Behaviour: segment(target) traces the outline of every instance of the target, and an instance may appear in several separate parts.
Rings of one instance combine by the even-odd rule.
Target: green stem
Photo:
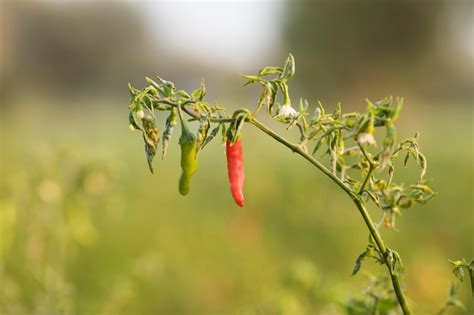
[[[368,155],[364,147],[358,142],[357,143],[366,160],[368,161],[369,165],[369,169],[367,174],[362,184],[358,193],[358,195],[361,195],[365,188],[372,174],[372,173],[376,167],[376,165],[374,161],[372,161]]]
[[[374,304],[372,310],[371,315],[377,315],[378,311],[378,304],[379,300],[378,297],[374,297]]]
[[[306,152],[298,145],[289,141],[256,119],[250,116],[246,118],[246,122],[250,123],[277,141],[289,148],[295,153],[300,155],[326,175],[342,189],[343,189],[352,200],[358,209],[364,220],[370,232],[376,243],[379,250],[382,254],[384,259],[384,262],[390,274],[393,287],[398,301],[404,315],[410,315],[411,313],[401,288],[399,279],[397,274],[390,262],[387,258],[390,253],[375,226],[367,210],[363,201],[358,194],[355,194],[350,188],[328,169],[311,155]],[[182,103],[182,108],[187,114],[196,119],[200,119],[200,114],[193,111],[189,110]],[[235,118],[213,118],[209,121],[216,123],[229,122],[233,122]],[[166,102],[166,104],[173,106],[179,106],[172,102]],[[368,163],[372,163],[370,159]]]
[[[369,164],[369,169],[367,174],[362,184],[358,193],[358,195],[361,195],[365,188],[370,178],[375,167],[371,164],[370,166]]]
[[[342,181],[323,165],[306,152],[298,145],[290,142],[276,133],[272,130],[264,125],[254,118],[250,118],[249,122],[265,133],[303,157],[320,170],[345,191],[353,201],[357,207],[378,247],[384,258],[384,262],[390,274],[393,287],[399,303],[404,315],[410,315],[411,313],[403,293],[397,273],[392,267],[387,257],[389,255],[389,251],[385,245],[368,212],[363,202],[360,197],[354,194],[349,187],[345,185]]]
[[[470,266],[472,266],[472,261],[470,265],[468,268],[468,270],[470,277],[471,292],[473,299],[474,297],[474,269]]]

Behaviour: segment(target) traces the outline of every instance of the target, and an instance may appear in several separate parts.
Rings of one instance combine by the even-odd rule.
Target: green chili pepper
[[[182,128],[182,132],[180,137],[179,142],[181,149],[181,164],[182,172],[181,176],[179,180],[179,190],[180,194],[184,196],[188,194],[190,190],[191,178],[197,170],[197,156],[196,152],[197,144],[196,137],[191,133],[186,124],[183,118],[182,112],[180,107],[178,107],[179,114]]]

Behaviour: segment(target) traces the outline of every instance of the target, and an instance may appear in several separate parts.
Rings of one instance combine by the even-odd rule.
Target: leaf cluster
[[[238,109],[232,115],[226,114],[224,107],[219,104],[211,105],[205,101],[206,89],[204,82],[191,93],[176,89],[174,83],[159,77],[155,80],[145,77],[148,85],[140,90],[129,85],[130,99],[129,128],[142,131],[145,145],[145,152],[151,171],[159,140],[163,139],[162,155],[164,158],[176,121],[176,108],[182,108],[189,121],[198,123],[196,138],[198,139],[198,151],[201,150],[221,133],[223,142],[228,138],[233,142],[240,136],[240,132],[245,122],[257,115],[261,108],[265,107],[268,116],[277,122],[285,125],[288,132],[295,128],[299,135],[299,147],[316,158],[326,160],[328,169],[365,202],[371,201],[382,212],[380,224],[388,228],[394,228],[396,216],[401,215],[401,210],[409,208],[416,204],[424,204],[434,197],[435,193],[425,178],[427,167],[427,161],[418,144],[418,135],[397,143],[395,122],[398,118],[403,105],[403,98],[388,97],[374,102],[366,99],[366,109],[362,112],[343,113],[341,104],[337,104],[333,111],[328,111],[319,100],[312,104],[307,100],[300,98],[296,110],[292,105],[289,91],[288,82],[295,74],[295,58],[290,54],[282,67],[268,66],[260,69],[256,75],[241,75],[246,80],[244,85],[259,85],[261,92],[260,97],[254,109]],[[405,167],[411,158],[419,167],[419,174],[413,182],[407,185],[397,182],[396,171],[396,161],[401,158]],[[169,112],[162,137],[156,122],[157,112]]]
[[[296,109],[290,95],[288,81],[295,76],[295,59],[290,53],[282,67],[268,66],[261,69],[254,75],[240,75],[245,79],[244,86],[252,85],[260,88],[260,96],[254,108],[237,109],[231,114],[227,114],[224,107],[218,104],[211,105],[205,101],[206,91],[204,83],[191,93],[176,89],[174,83],[158,77],[156,81],[146,77],[148,86],[140,90],[129,85],[130,97],[129,128],[140,130],[143,135],[147,160],[152,171],[152,163],[161,136],[156,121],[157,112],[169,112],[164,127],[162,153],[164,158],[176,119],[176,109],[179,114],[182,128],[187,130],[187,122],[199,123],[196,137],[198,145],[195,150],[200,151],[220,133],[222,141],[236,141],[241,135],[241,130],[246,122],[252,123],[267,134],[309,160],[348,193],[364,214],[366,204],[370,202],[381,211],[381,221],[374,227],[367,213],[371,235],[367,247],[356,260],[352,274],[358,273],[365,258],[374,259],[377,263],[387,265],[390,274],[396,278],[397,267],[402,265],[400,257],[396,251],[386,248],[376,230],[383,224],[386,228],[395,228],[395,219],[406,209],[418,204],[425,204],[436,195],[426,177],[428,162],[418,143],[418,135],[398,142],[395,123],[403,106],[403,98],[387,97],[378,101],[365,100],[365,111],[344,113],[339,102],[331,112],[319,101],[311,102],[300,97]],[[296,130],[299,140],[296,144],[290,142],[256,120],[264,106],[269,118],[284,126],[288,132]],[[419,171],[413,182],[406,184],[399,181],[396,172],[399,164],[407,165],[411,159],[415,162]],[[381,290],[382,284],[377,280],[372,285],[371,294],[377,297],[377,304],[391,305],[385,297],[386,291]],[[382,307],[379,314],[387,314]],[[400,303],[401,292],[396,292]]]
[[[474,259],[469,262],[464,258],[462,260],[452,261],[454,260],[450,260],[448,261],[452,264],[453,268],[452,272],[461,282],[464,281],[464,269],[466,269],[470,275],[474,273]]]

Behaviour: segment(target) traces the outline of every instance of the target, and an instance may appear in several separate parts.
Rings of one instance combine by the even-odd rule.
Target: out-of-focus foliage
[[[297,79],[304,89],[325,101],[339,101],[341,97],[356,96],[360,98],[372,93],[380,93],[375,96],[380,98],[389,92],[409,97],[415,94],[431,101],[437,99],[454,99],[461,100],[472,99],[472,75],[474,64],[468,52],[460,50],[455,44],[456,37],[465,32],[464,28],[472,27],[472,1],[413,1],[409,0],[395,1],[375,1],[371,0],[355,1],[329,1],[295,0],[288,7],[288,17],[284,47],[294,53],[298,60],[303,59],[299,64],[301,70]],[[457,17],[460,30],[453,30],[453,17]],[[467,35],[465,40],[470,40]]]
[[[262,309],[275,314],[344,314],[348,300],[359,298],[367,284],[363,277],[350,278],[353,259],[368,241],[364,226],[350,204],[320,173],[308,171],[308,166],[271,142],[243,128],[244,137],[253,139],[245,145],[248,209],[235,208],[227,190],[223,149],[215,142],[207,146],[191,194],[184,200],[176,192],[179,168],[175,149],[171,151],[152,176],[138,151],[143,147],[124,125],[124,108],[129,96],[125,89],[127,80],[137,84],[144,75],[162,74],[187,89],[198,85],[202,77],[207,77],[211,100],[227,105],[246,106],[259,97],[250,90],[236,88],[240,81],[233,71],[215,66],[214,60],[193,60],[193,47],[184,45],[180,53],[166,51],[167,43],[159,40],[154,44],[135,5],[114,1],[0,1],[0,315],[95,314],[125,315],[172,314],[262,314]],[[371,44],[371,53],[335,60],[332,54],[350,53],[356,42],[343,49],[328,42],[331,34],[336,41],[339,10],[353,12],[343,20],[353,21],[346,30],[377,21],[376,32],[384,21],[354,9],[317,11],[290,2],[281,19],[274,21],[290,34],[272,48],[276,64],[288,50],[299,60],[297,82],[309,84],[294,87],[295,97],[321,98],[331,111],[336,100],[360,111],[365,105],[351,100],[404,94],[408,105],[399,119],[399,138],[413,137],[413,130],[419,131],[424,152],[431,162],[429,177],[439,196],[430,204],[405,212],[398,222],[399,232],[384,232],[389,244],[398,249],[409,269],[404,276],[407,294],[414,302],[415,314],[433,314],[442,307],[452,275],[448,258],[472,257],[472,189],[473,185],[472,94],[463,92],[472,83],[472,66],[444,30],[452,8],[471,5],[469,1],[452,1],[441,7],[424,4],[425,12],[440,13],[435,40],[445,48],[415,50],[415,59],[409,46],[418,42],[405,38],[419,33],[411,29],[403,32],[406,54],[390,44],[392,53]],[[469,315],[473,309],[466,280],[459,286],[458,299],[465,302]],[[330,2],[312,1],[313,6],[331,8]],[[410,165],[400,180],[412,181]],[[329,44],[310,47],[321,37]],[[367,264],[375,275],[383,270]],[[455,314],[464,314],[457,309],[448,309]],[[182,20],[183,27],[195,27]],[[456,30],[465,30],[463,22]],[[177,136],[169,144],[176,146]],[[354,68],[360,77],[354,79]],[[327,53],[316,52],[326,47]]]
[[[151,63],[155,57],[156,49],[151,48],[142,18],[134,7],[123,2],[91,2],[86,5],[79,3],[68,4],[62,3],[51,3],[39,1],[8,1],[0,3],[6,27],[2,30],[4,37],[2,50],[6,59],[0,71],[0,76],[4,79],[2,83],[7,99],[28,87],[29,93],[38,93],[45,96],[52,95],[79,97],[84,93],[96,93],[101,90],[108,93],[117,93],[122,88],[125,76],[143,72],[146,65]]]
[[[52,125],[45,124],[52,117],[64,117],[75,104],[59,110],[26,111],[17,104],[2,117],[2,176],[0,182],[1,259],[0,314],[52,314],[60,309],[69,314],[95,313],[100,314],[257,314],[265,309],[271,314],[344,314],[349,300],[359,298],[368,284],[364,276],[351,278],[352,262],[367,240],[367,234],[359,217],[351,208],[351,204],[319,172],[308,172],[308,165],[279,148],[273,141],[257,136],[246,142],[247,207],[241,210],[234,205],[226,186],[225,156],[220,145],[215,141],[201,153],[200,170],[194,179],[193,191],[184,199],[175,192],[179,173],[178,152],[171,150],[154,175],[150,176],[134,134],[124,128],[123,111],[111,111],[97,104],[94,116],[78,112],[74,121],[58,120]],[[431,161],[431,172],[439,197],[430,204],[405,213],[398,222],[399,232],[383,232],[388,242],[399,250],[408,268],[404,277],[409,297],[417,303],[414,311],[423,314],[438,311],[446,297],[446,290],[453,278],[447,258],[468,255],[472,247],[471,234],[470,177],[472,153],[462,153],[462,143],[441,151],[438,143],[450,140],[441,134],[438,138],[423,136],[421,142]],[[427,136],[444,117],[434,113],[417,127]],[[458,298],[471,310],[468,284],[460,285]],[[467,117],[454,113],[463,122],[456,127],[461,134],[469,130]],[[366,264],[373,274],[382,274],[384,269],[372,264]],[[261,160],[262,147],[272,158]],[[243,128],[245,138],[253,136],[252,130]],[[409,121],[410,117],[402,115],[399,122]],[[409,170],[400,176],[411,178]],[[93,128],[102,124],[110,128]],[[177,146],[175,137],[170,145]],[[399,128],[400,133],[409,128]]]
[[[367,277],[369,282],[366,288],[364,288],[363,293],[359,296],[350,298],[346,305],[346,310],[349,315],[354,315],[377,314],[383,315],[398,314],[397,305],[397,301],[393,298],[393,294],[388,276],[384,276],[376,277],[369,274]]]

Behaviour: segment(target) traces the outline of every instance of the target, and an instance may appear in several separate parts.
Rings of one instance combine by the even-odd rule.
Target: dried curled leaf
[[[173,132],[174,129],[177,124],[177,119],[176,110],[177,109],[173,108],[170,111],[170,115],[168,116],[165,124],[165,128],[163,132],[162,149],[162,158],[163,160],[166,156],[168,147],[170,139],[171,139]]]
[[[215,138],[219,131],[219,128],[224,124],[220,124],[213,128],[212,130],[208,136],[205,139],[201,146],[201,150],[209,143]]]
[[[210,126],[210,122],[208,118],[204,119],[200,122],[199,128],[197,132],[197,143],[196,150],[198,151],[202,149],[205,140],[206,140]]]
[[[155,121],[153,117],[148,115],[143,117],[142,121],[143,127],[143,136],[145,147],[145,152],[149,168],[151,173],[154,173],[152,162],[154,157],[156,153],[158,143],[160,138],[160,134]]]
[[[367,255],[367,251],[364,251],[357,257],[353,267],[352,274],[352,276],[356,275],[361,268],[362,266],[362,264]]]

